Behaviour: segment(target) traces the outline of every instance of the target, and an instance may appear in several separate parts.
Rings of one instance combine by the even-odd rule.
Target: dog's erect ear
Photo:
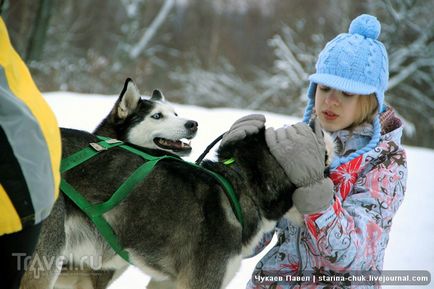
[[[165,98],[163,94],[160,90],[156,89],[155,89],[152,94],[152,96],[150,100],[157,101],[165,101]]]
[[[132,80],[133,79],[127,78],[125,82],[124,87],[119,98],[117,108],[117,112],[116,110],[117,115],[120,119],[124,119],[136,109],[140,99],[140,94],[136,86]]]

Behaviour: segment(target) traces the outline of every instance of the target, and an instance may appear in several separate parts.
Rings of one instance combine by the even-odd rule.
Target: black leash
[[[195,162],[196,165],[200,165],[200,164],[203,160],[205,157],[209,152],[215,145],[218,142],[222,139],[225,133],[223,133],[212,142],[199,157]]]

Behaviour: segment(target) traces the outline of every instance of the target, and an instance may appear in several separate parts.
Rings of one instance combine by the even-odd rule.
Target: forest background
[[[434,148],[434,16],[434,0],[379,0],[375,1],[315,0],[85,0],[1,0],[3,10],[1,14],[8,27],[12,42],[29,66],[36,83],[42,91],[67,91],[115,95],[119,93],[126,77],[132,77],[139,87],[147,89],[142,94],[149,95],[154,88],[161,88],[171,102],[209,107],[228,107],[270,111],[301,117],[306,101],[305,96],[309,74],[313,73],[317,56],[326,43],[339,33],[346,32],[352,19],[363,12],[375,15],[383,23],[380,38],[389,52],[390,81],[386,99],[405,120],[405,144]]]

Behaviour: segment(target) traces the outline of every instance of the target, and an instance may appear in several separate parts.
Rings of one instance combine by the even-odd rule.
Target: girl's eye
[[[331,88],[327,86],[321,85],[320,84],[319,89],[322,91],[329,91]]]
[[[355,94],[348,93],[346,92],[342,92],[342,94],[346,97],[351,97],[355,95]]]
[[[151,116],[153,119],[158,119],[162,118],[162,114],[160,113],[156,113]]]

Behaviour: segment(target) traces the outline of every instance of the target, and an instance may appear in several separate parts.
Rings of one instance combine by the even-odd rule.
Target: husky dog
[[[133,189],[125,200],[104,215],[116,234],[121,244],[129,254],[131,263],[154,278],[173,282],[175,289],[223,289],[236,273],[244,256],[250,255],[264,233],[273,229],[276,224],[292,207],[292,194],[295,188],[268,149],[263,130],[242,140],[222,146],[218,151],[218,161],[206,161],[201,165],[208,170],[219,174],[231,183],[241,207],[244,220],[243,226],[238,220],[224,189],[212,175],[185,162],[165,159],[158,162],[150,174]],[[114,279],[129,265],[111,249],[87,217],[67,198],[61,194],[50,216],[43,225],[40,240],[34,256],[59,259],[63,255],[63,262],[55,262],[55,266],[45,268],[43,262],[36,263],[34,270],[26,272],[22,289],[52,289],[62,265],[82,262],[91,271],[95,267],[88,259],[100,260],[95,272],[109,272],[108,279]],[[138,167],[145,163],[141,157],[117,147],[101,153],[78,167],[67,172],[62,176],[92,203],[100,203],[109,199],[113,191]],[[62,136],[65,157],[98,140],[94,135],[81,131],[63,129]],[[82,278],[76,288],[105,288],[108,280],[101,280],[103,285],[92,283],[90,278]],[[159,156],[166,151],[143,149],[146,153]],[[232,158],[236,161],[228,166],[221,161]],[[33,278],[36,271],[39,278]]]
[[[182,156],[189,155],[192,149],[189,143],[183,142],[182,139],[190,140],[196,135],[198,128],[198,124],[196,121],[184,119],[179,117],[172,106],[166,102],[163,94],[158,90],[154,90],[151,99],[142,99],[138,90],[132,80],[129,77],[125,82],[124,87],[117,101],[109,114],[98,126],[95,130],[94,134],[113,138],[151,149],[158,149],[173,153]]]
[[[189,155],[192,149],[189,142],[184,142],[183,139],[190,140],[195,137],[198,129],[198,124],[196,121],[184,119],[179,117],[172,106],[166,101],[164,95],[158,90],[154,90],[152,96],[147,99],[141,98],[139,91],[131,78],[127,78],[123,88],[115,104],[109,114],[98,126],[95,130],[93,134],[109,137],[133,144],[152,149],[158,149],[181,156]],[[106,284],[112,279],[113,272],[105,270],[100,272],[93,270],[80,270],[74,267],[66,267],[61,270],[66,274],[61,274],[61,278],[57,279],[56,288],[71,288],[75,289],[94,288],[106,288]],[[68,146],[68,144],[63,143],[63,147]]]

